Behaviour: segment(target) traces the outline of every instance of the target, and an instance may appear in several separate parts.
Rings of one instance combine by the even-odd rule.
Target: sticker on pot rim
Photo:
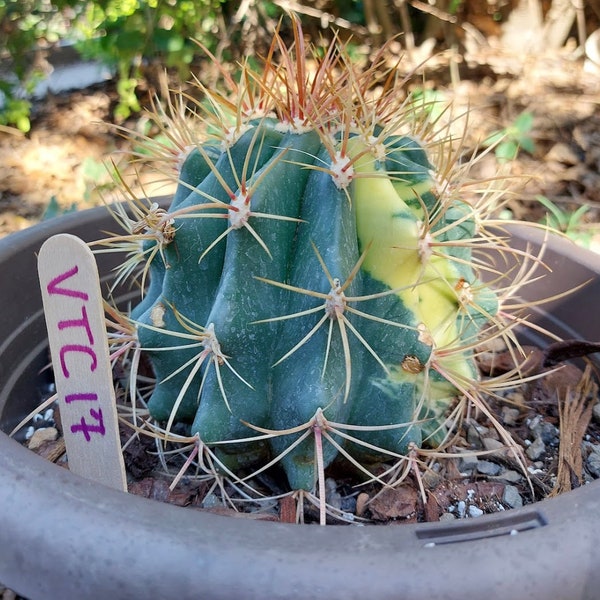
[[[105,318],[97,267],[93,253],[81,239],[69,234],[58,234],[45,241],[40,250],[38,258],[38,270],[64,437],[70,470],[79,475],[119,490],[127,491],[126,477],[119,437],[117,413],[105,324]]]

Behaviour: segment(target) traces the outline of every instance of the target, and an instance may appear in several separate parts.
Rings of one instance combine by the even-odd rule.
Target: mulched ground
[[[327,523],[352,523],[393,524],[443,521],[470,518],[515,508],[572,490],[600,477],[600,406],[597,387],[592,373],[561,361],[599,351],[600,344],[554,343],[546,348],[524,347],[528,362],[521,366],[525,375],[546,374],[489,402],[490,415],[513,438],[518,454],[508,448],[491,419],[479,412],[454,427],[454,436],[445,456],[418,450],[396,469],[399,484],[383,489],[376,483],[367,483],[345,462],[339,461],[326,470]],[[188,468],[182,468],[192,449],[186,444],[165,446],[161,458],[156,439],[146,436],[134,436],[131,427],[121,425],[121,439],[128,478],[128,492],[161,502],[238,517],[284,522],[319,522],[319,513],[316,499],[286,492],[283,475],[277,467],[247,481],[248,486],[239,486],[197,468],[197,459]],[[58,411],[56,407],[35,415],[26,434],[30,449],[62,467],[69,468]],[[479,355],[479,365],[483,377],[499,375],[515,368],[514,354],[499,347],[490,347]],[[394,464],[371,465],[374,474],[388,473]],[[124,404],[120,414],[131,413]],[[177,448],[184,449],[180,454],[170,453]]]
[[[50,205],[52,212],[89,208],[100,205],[103,201],[124,200],[116,190],[117,186],[112,176],[111,159],[127,175],[132,174],[126,163],[125,151],[131,146],[105,124],[111,123],[111,115],[117,98],[114,84],[109,82],[86,90],[48,97],[35,107],[32,129],[28,135],[0,133],[0,236],[31,226],[40,220]],[[169,188],[152,185],[146,172],[133,180],[144,182],[144,189],[148,195],[169,193]],[[142,125],[142,120],[130,122],[132,128]]]

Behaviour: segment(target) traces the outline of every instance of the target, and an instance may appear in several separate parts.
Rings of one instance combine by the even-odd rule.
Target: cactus
[[[464,193],[465,169],[458,162],[450,138],[439,135],[429,110],[404,95],[402,81],[391,71],[379,77],[381,56],[364,72],[354,68],[344,48],[335,41],[324,54],[307,52],[300,25],[294,20],[294,42],[288,49],[277,34],[260,74],[244,66],[238,81],[223,73],[230,90],[223,94],[198,84],[206,98],[193,111],[206,130],[191,143],[189,130],[176,158],[178,187],[168,210],[138,201],[136,232],[150,285],[143,300],[132,312],[141,348],[152,363],[157,383],[147,403],[151,416],[169,430],[178,422],[188,423],[192,434],[215,451],[229,472],[281,462],[291,489],[310,491],[335,458],[346,459],[363,471],[382,458],[405,456],[410,448],[441,445],[448,434],[445,423],[448,412],[460,393],[477,402],[479,385],[473,356],[483,328],[486,337],[505,336],[499,297],[479,279],[487,263],[473,252],[497,249],[499,241],[484,229],[490,202],[471,201]],[[310,75],[308,57],[317,65]]]

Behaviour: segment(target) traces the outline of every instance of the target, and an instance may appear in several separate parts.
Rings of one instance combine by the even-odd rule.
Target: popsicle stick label
[[[48,239],[41,247],[38,258],[38,270],[64,436],[70,470],[79,475],[116,489],[126,491],[126,477],[118,430],[118,421],[100,285],[96,262],[92,252],[82,240],[70,234],[58,234]]]

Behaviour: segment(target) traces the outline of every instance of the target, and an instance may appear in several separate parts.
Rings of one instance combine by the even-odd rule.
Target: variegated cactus
[[[380,56],[368,70],[355,69],[343,47],[334,42],[323,54],[306,50],[300,26],[295,22],[294,44],[288,49],[277,34],[260,73],[244,66],[238,80],[225,73],[226,93],[203,88],[204,98],[191,115],[203,125],[204,135],[192,135],[189,128],[168,134],[178,139],[177,190],[168,210],[148,205],[130,228],[142,245],[147,291],[132,313],[141,347],[151,361],[157,383],[148,401],[149,413],[168,430],[177,422],[187,422],[204,445],[214,448],[225,467],[234,472],[246,466],[282,463],[292,490],[311,490],[322,471],[338,456],[364,468],[386,456],[402,456],[410,446],[438,445],[446,436],[445,417],[458,394],[477,397],[478,377],[473,355],[483,327],[489,337],[504,335],[498,296],[479,279],[483,261],[474,259],[474,251],[492,251],[499,244],[484,228],[489,204],[464,196],[465,168],[458,163],[452,140],[440,134],[427,106],[410,99],[393,70],[381,73]]]

